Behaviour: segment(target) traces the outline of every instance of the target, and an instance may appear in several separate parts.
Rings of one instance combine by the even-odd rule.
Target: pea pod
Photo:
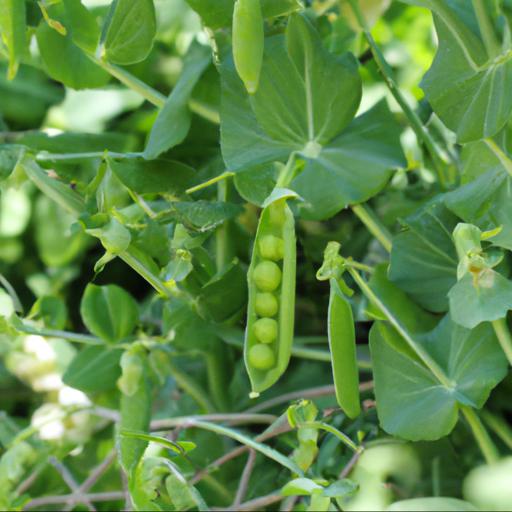
[[[333,376],[337,401],[348,417],[355,418],[360,414],[359,377],[356,352],[354,323],[352,311],[349,301],[344,296],[336,279],[330,278],[330,295],[328,317],[328,336],[331,355]]]
[[[350,296],[353,292],[341,278],[344,271],[344,260],[339,254],[340,244],[336,242],[329,242],[324,253],[324,263],[317,273],[317,279],[330,281],[330,295],[328,317],[328,336],[331,355],[333,377],[337,401],[340,406],[350,418],[355,418],[360,414],[359,379],[356,351],[354,321],[351,307],[345,295]]]
[[[235,67],[248,92],[252,94],[256,93],[258,86],[263,59],[264,45],[264,22],[260,2],[260,0],[237,0],[234,7],[233,20],[233,38],[232,42]]]
[[[297,197],[295,193],[286,189],[276,188],[266,201],[261,214],[254,245],[251,263],[248,272],[248,282],[249,298],[244,350],[245,363],[252,386],[251,396],[255,397],[274,384],[285,371],[289,362],[293,337],[295,294],[296,244],[293,214],[287,204],[288,199]]]

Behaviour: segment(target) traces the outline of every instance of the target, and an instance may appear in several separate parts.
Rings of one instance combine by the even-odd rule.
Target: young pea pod
[[[360,414],[359,377],[357,362],[354,321],[351,306],[345,295],[351,296],[352,292],[341,278],[344,271],[344,260],[339,254],[340,244],[331,241],[327,246],[324,255],[324,263],[317,273],[317,279],[330,281],[330,295],[328,317],[328,336],[331,355],[333,377],[337,401],[348,417],[355,418]]]
[[[332,368],[337,402],[349,418],[355,418],[360,414],[359,379],[356,350],[354,322],[350,304],[343,294],[336,279],[330,278],[330,294],[328,318],[328,336],[332,362]]]
[[[264,45],[264,22],[260,2],[260,0],[237,0],[234,7],[232,34],[233,54],[235,67],[248,92],[252,94],[257,92],[263,59]]]
[[[248,277],[249,298],[244,350],[244,359],[252,387],[251,396],[255,397],[275,383],[288,367],[293,339],[295,292],[296,255],[296,242],[293,215],[286,201],[297,195],[293,192],[285,189],[275,189],[264,205],[257,231]]]

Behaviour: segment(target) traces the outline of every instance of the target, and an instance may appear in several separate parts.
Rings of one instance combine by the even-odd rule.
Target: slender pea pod
[[[287,368],[290,358],[293,339],[295,294],[296,254],[295,224],[293,214],[287,204],[288,199],[298,197],[291,190],[276,188],[266,201],[259,222],[250,266],[248,272],[248,287],[249,293],[247,323],[244,350],[245,363],[252,386],[251,396],[255,397],[275,383]]]
[[[344,296],[336,279],[330,278],[330,295],[328,317],[328,336],[331,355],[333,376],[337,401],[348,417],[355,418],[360,414],[359,377],[356,351],[354,321],[351,307],[349,302]]]
[[[263,60],[264,46],[264,22],[260,2],[260,0],[237,0],[234,7],[232,34],[233,54],[235,66],[237,72],[244,84],[247,91],[251,94],[255,94],[258,88],[261,69]]]
[[[329,242],[324,253],[324,263],[317,273],[317,279],[330,281],[330,295],[328,317],[328,336],[331,355],[333,377],[337,401],[340,406],[350,418],[356,418],[360,413],[359,378],[357,360],[354,321],[351,306],[345,295],[352,295],[352,291],[341,278],[344,271],[344,260],[339,254],[340,244],[336,242]]]

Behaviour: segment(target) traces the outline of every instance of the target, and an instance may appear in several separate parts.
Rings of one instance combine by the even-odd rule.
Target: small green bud
[[[277,338],[278,332],[278,326],[277,321],[271,318],[261,318],[255,322],[253,327],[255,336],[260,342],[265,343],[270,343],[274,342]]]
[[[259,370],[267,370],[275,365],[275,357],[274,353],[271,348],[267,345],[263,344],[257,344],[252,347],[249,351],[249,361],[250,365]]]
[[[253,276],[255,284],[259,290],[266,292],[271,292],[275,290],[279,287],[281,280],[281,271],[278,265],[272,261],[264,260],[258,264],[254,270]]]

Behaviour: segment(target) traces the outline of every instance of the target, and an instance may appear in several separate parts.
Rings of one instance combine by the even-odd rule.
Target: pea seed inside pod
[[[260,317],[272,317],[276,315],[279,308],[279,304],[277,299],[274,294],[267,292],[262,293],[257,293],[255,300],[255,308],[256,314]]]
[[[258,341],[268,344],[273,342],[277,339],[278,331],[278,326],[277,321],[271,318],[261,318],[255,322],[253,328],[254,334]]]
[[[286,218],[285,213],[285,207],[284,203],[275,203],[269,206],[269,219],[271,224],[278,227],[282,226],[284,223]]]
[[[268,345],[262,344],[257,344],[250,348],[248,357],[250,365],[256,369],[261,370],[267,370],[275,365],[275,356],[273,351]]]
[[[284,244],[283,239],[272,235],[266,235],[261,238],[258,243],[259,252],[262,258],[271,260],[276,261],[283,259],[284,253]]]
[[[277,289],[280,284],[282,275],[281,270],[277,264],[271,261],[264,260],[255,267],[253,275],[253,279],[256,286],[259,290],[266,292],[271,292]]]

